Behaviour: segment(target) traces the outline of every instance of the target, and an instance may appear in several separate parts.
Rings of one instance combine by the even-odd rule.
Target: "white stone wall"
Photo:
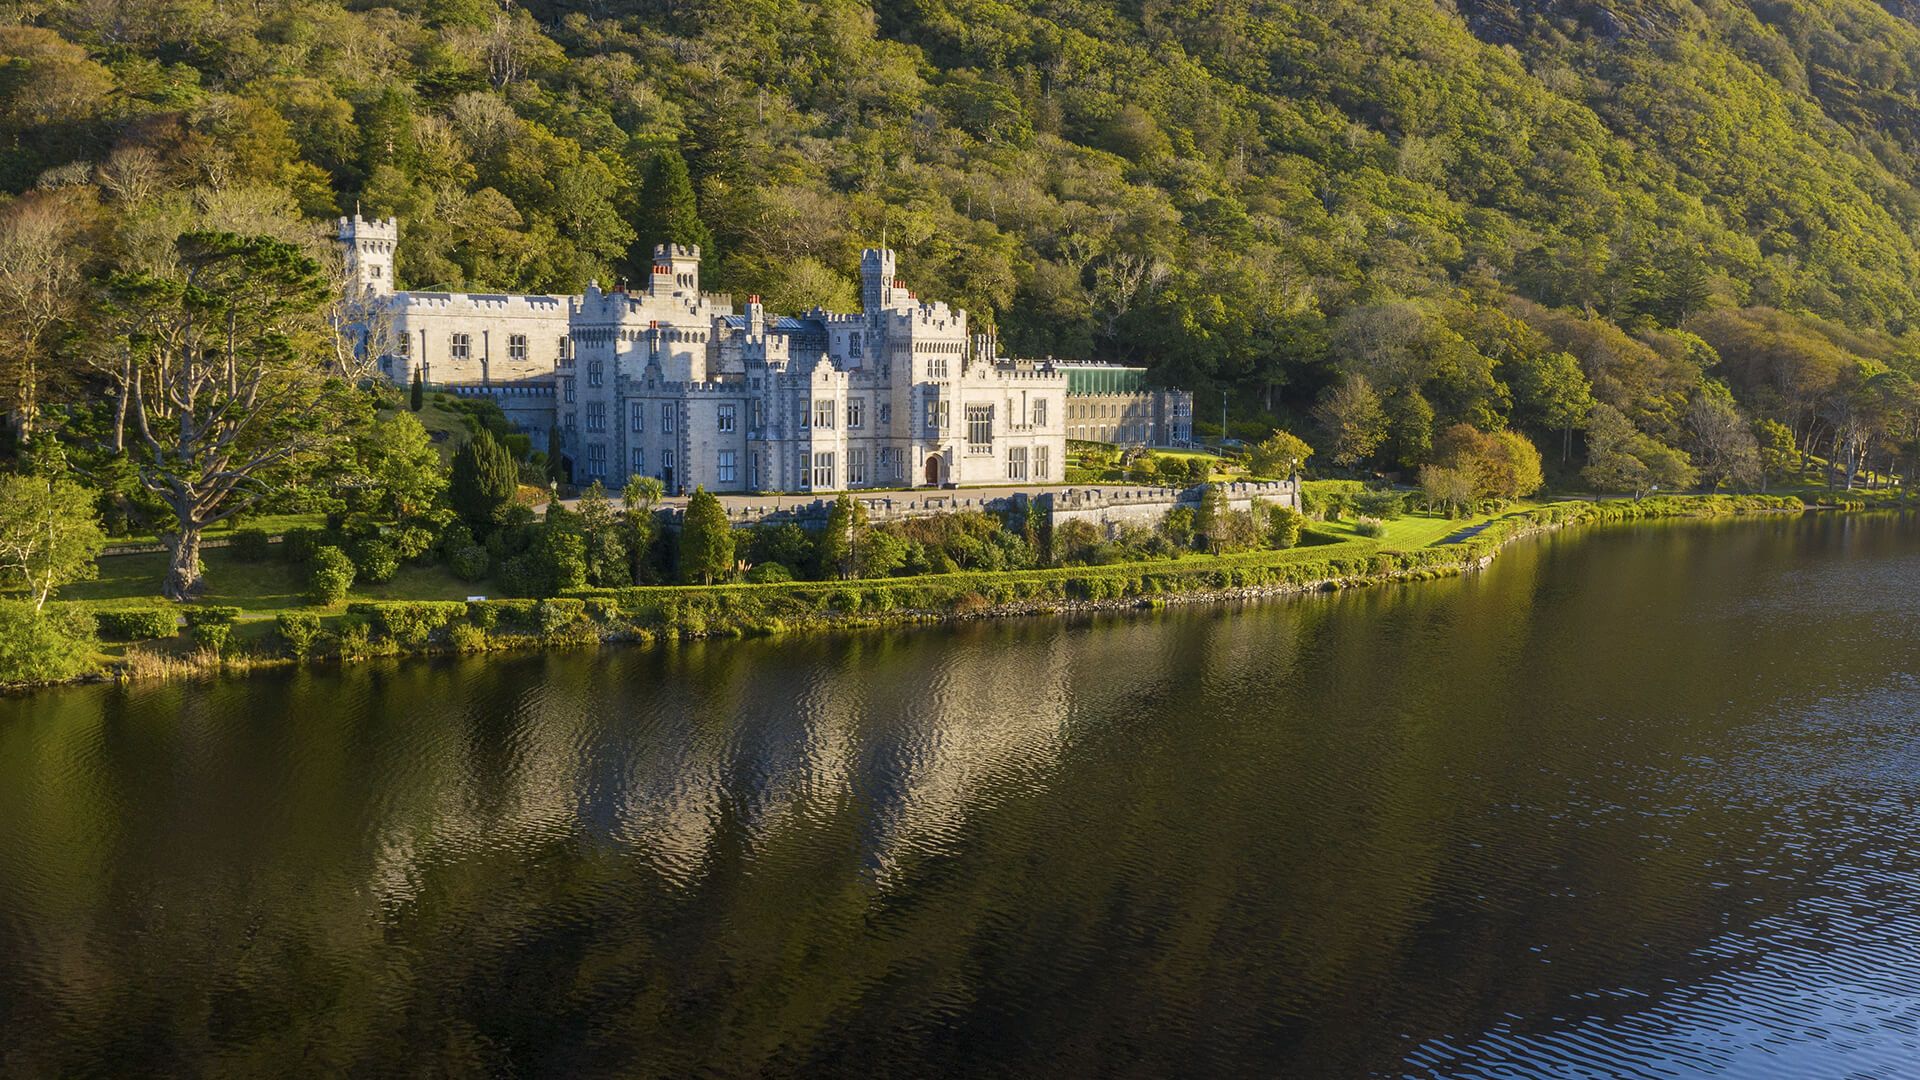
[[[1180,505],[1198,506],[1203,489],[1195,487],[1184,489],[1169,488],[1143,492],[1136,489],[1113,490],[1096,488],[1074,489],[1039,496],[1038,505],[1050,516],[1054,527],[1076,520],[1093,524],[1109,537],[1124,525],[1152,527],[1160,523],[1169,511]],[[1248,510],[1256,503],[1288,506],[1296,510],[1301,508],[1298,486],[1292,481],[1262,483],[1240,483],[1220,485],[1225,504],[1229,510]]]
[[[549,380],[567,351],[575,299],[564,296],[444,293],[397,293],[388,299],[393,339],[405,342],[382,368],[394,382],[409,383],[416,367],[422,368],[424,380],[433,385],[478,385]],[[458,356],[458,335],[465,335],[465,357]]]

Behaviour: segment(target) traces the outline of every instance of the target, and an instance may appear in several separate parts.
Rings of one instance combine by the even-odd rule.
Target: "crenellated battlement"
[[[538,294],[490,294],[407,292],[397,294],[402,306],[399,315],[417,311],[445,312],[463,310],[479,313],[504,314],[524,313],[552,317],[575,310],[577,303],[573,298]]]

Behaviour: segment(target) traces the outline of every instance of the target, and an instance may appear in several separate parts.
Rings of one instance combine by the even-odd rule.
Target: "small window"
[[[636,475],[644,474],[645,458],[644,449],[636,447],[631,452],[631,470]]]
[[[402,357],[410,356],[410,335],[402,333],[395,342],[395,354]]]
[[[644,402],[632,402],[630,406],[630,430],[635,433],[640,433],[644,431]]]
[[[723,404],[718,406],[717,413],[717,425],[719,432],[728,433],[735,431],[736,406],[732,404]]]
[[[570,378],[562,380],[564,402],[568,404],[573,404],[576,400],[576,392],[575,381]]]
[[[1044,427],[1047,423],[1047,399],[1039,398],[1032,402],[1032,425],[1038,427]]]
[[[508,359],[513,360],[525,361],[528,355],[527,338],[524,334],[514,334],[509,336],[508,343]]]
[[[596,444],[588,447],[588,471],[591,476],[598,477],[604,477],[606,470],[607,455],[606,448],[603,444]]]
[[[1050,448],[1045,446],[1037,446],[1033,448],[1032,479],[1036,481],[1045,481],[1050,479]]]
[[[867,483],[867,450],[860,448],[853,448],[848,450],[847,465],[847,474],[846,478],[848,485],[859,485]]]
[[[737,475],[736,452],[732,450],[722,450],[718,452],[717,463],[718,482],[731,484],[737,482]]]
[[[661,403],[661,432],[669,434],[674,433],[674,409],[672,403]]]
[[[1018,446],[1009,448],[1008,453],[1006,476],[1009,481],[1025,481],[1028,477],[1028,448]]]
[[[877,417],[877,421],[880,426],[889,426],[891,422],[891,407],[889,402],[883,402],[878,406]]]
[[[465,360],[470,358],[470,336],[465,333],[453,333],[451,337],[449,352],[452,359],[457,360]]]
[[[831,451],[813,454],[813,480],[812,487],[816,489],[830,489],[834,487],[834,455]]]
[[[818,428],[831,429],[834,425],[835,404],[830,398],[816,402],[814,407],[813,426]]]
[[[586,403],[586,413],[585,428],[590,432],[597,432],[604,431],[606,427],[606,414],[605,403],[596,401]]]
[[[864,398],[850,398],[847,403],[846,411],[847,415],[846,426],[850,429],[858,429],[863,427],[864,413]],[[851,462],[848,466],[851,470]]]
[[[588,385],[592,387],[599,387],[603,385],[604,373],[604,365],[602,361],[594,360],[588,366]]]

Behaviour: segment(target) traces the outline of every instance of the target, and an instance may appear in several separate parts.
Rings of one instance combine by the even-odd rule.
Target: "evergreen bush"
[[[345,598],[355,579],[355,568],[351,559],[339,547],[325,546],[315,550],[309,562],[310,566],[306,598],[311,604],[323,606],[337,603]]]
[[[107,640],[122,641],[140,641],[171,637],[177,632],[178,615],[173,608],[154,606],[96,611],[98,634]]]

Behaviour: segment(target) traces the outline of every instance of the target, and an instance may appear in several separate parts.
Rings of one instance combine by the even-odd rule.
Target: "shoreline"
[[[1155,562],[843,581],[589,589],[546,600],[356,602],[324,618],[323,640],[300,652],[164,655],[139,649],[101,671],[61,682],[9,688],[11,694],[100,682],[134,683],[244,675],[256,670],[319,663],[346,665],[379,658],[596,647],[829,630],[954,623],[983,619],[1127,612],[1190,604],[1217,604],[1458,576],[1488,568],[1508,544],[1575,525],[1866,510],[1861,504],[1807,505],[1796,497],[1719,495],[1554,503],[1492,519],[1467,539],[1403,551],[1365,540]]]

